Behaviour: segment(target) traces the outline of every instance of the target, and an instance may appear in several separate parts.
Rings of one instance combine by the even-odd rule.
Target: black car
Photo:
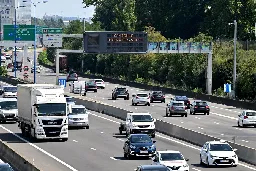
[[[89,82],[85,82],[85,91],[84,95],[86,95],[86,92],[91,91],[97,92],[97,86],[96,82],[92,81],[87,81]]]
[[[189,101],[188,97],[184,96],[176,96],[173,98],[171,98],[171,100],[176,101],[184,101],[184,103],[186,107],[186,109],[190,109],[190,99]]]
[[[118,98],[124,98],[124,100],[129,100],[129,94],[127,89],[125,88],[120,87],[116,87],[113,91],[112,89],[112,100],[116,100]]]
[[[146,134],[131,134],[127,139],[124,144],[123,151],[124,149],[124,157],[130,159],[133,157],[137,156],[152,157],[154,156],[156,151],[156,146],[153,144],[157,141],[152,141],[152,139]]]
[[[159,101],[165,103],[165,95],[161,92],[163,91],[153,91],[150,95],[150,102],[153,103],[155,101]]]
[[[66,82],[67,80],[67,82],[72,81],[78,81],[78,77],[77,73],[73,72],[75,71],[70,71],[67,76]]]
[[[137,167],[136,171],[169,171],[168,167],[167,167],[163,165],[141,165]]]
[[[7,163],[0,163],[0,171],[14,171],[11,166]]]
[[[205,116],[206,114],[209,115],[210,111],[209,105],[208,105],[206,101],[197,100],[195,101],[191,104],[190,113],[190,114],[194,114],[193,115],[197,113],[203,113]]]

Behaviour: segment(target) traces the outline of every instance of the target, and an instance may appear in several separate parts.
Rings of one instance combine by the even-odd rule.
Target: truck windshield
[[[72,113],[69,114],[71,115],[84,114],[86,114],[86,109],[84,108],[72,108]]]
[[[1,109],[7,110],[16,109],[17,109],[17,101],[3,101],[1,102],[0,103]]]
[[[3,87],[3,91],[6,92],[17,92],[17,87]]]
[[[151,116],[152,115],[133,115],[132,117],[132,121],[135,122],[152,122],[153,120]]]
[[[38,104],[37,106],[38,116],[65,116],[66,114],[66,103],[46,103],[44,104]]]

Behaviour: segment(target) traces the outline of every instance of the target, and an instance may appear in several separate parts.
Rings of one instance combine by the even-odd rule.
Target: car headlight
[[[137,127],[137,125],[133,124],[133,127]]]
[[[153,145],[149,148],[154,149],[155,149],[155,145]]]
[[[43,129],[39,128],[35,131],[38,132],[44,132]]]
[[[132,149],[135,149],[136,147],[132,145],[130,145],[131,150]]]
[[[232,155],[234,156],[230,156],[233,158],[237,158],[237,155]]]
[[[216,156],[210,155],[211,159],[212,158],[218,157]]]
[[[190,165],[187,164],[183,165],[183,167],[190,167],[188,166]]]

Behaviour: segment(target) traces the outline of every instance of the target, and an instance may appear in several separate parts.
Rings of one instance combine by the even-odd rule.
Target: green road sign
[[[43,34],[43,29],[48,27],[46,26],[36,26],[36,34]]]
[[[43,34],[62,34],[63,33],[63,29],[61,28],[44,28],[43,30]]]
[[[16,40],[19,41],[34,41],[35,39],[35,25],[16,25]],[[7,41],[15,41],[15,25],[4,25],[4,28],[3,39]]]

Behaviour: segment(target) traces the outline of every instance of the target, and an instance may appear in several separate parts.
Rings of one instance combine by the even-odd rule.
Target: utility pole
[[[237,22],[238,21],[234,20],[234,52],[233,67],[233,84],[234,98],[236,97],[236,92],[235,94],[236,88],[236,76],[237,78],[236,74],[237,76],[236,71],[237,62],[236,55],[236,51],[237,35]]]

